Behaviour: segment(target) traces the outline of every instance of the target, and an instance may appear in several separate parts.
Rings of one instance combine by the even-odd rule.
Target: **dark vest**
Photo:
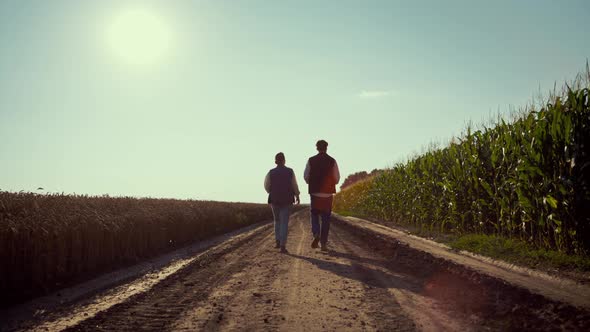
[[[268,200],[269,204],[285,205],[294,203],[294,194],[292,182],[293,176],[294,178],[294,173],[292,169],[284,166],[278,166],[270,171],[270,192]]]
[[[335,164],[335,160],[326,153],[320,153],[315,156],[309,158],[310,169],[309,176],[309,193],[336,193],[336,182],[333,175],[333,168]]]

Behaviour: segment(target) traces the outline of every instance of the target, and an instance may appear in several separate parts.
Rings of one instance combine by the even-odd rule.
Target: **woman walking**
[[[277,166],[269,171],[265,177],[264,186],[268,194],[268,203],[271,204],[274,218],[274,224],[276,245],[275,248],[280,248],[280,253],[287,253],[286,246],[288,231],[288,224],[291,208],[294,203],[300,204],[299,190],[295,175],[292,169],[285,166],[285,155],[280,151],[275,157],[275,163]]]

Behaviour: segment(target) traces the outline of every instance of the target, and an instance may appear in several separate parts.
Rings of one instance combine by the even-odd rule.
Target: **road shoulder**
[[[377,235],[390,238],[413,249],[419,250],[437,257],[469,268],[480,273],[504,280],[506,282],[559,302],[567,303],[577,307],[590,308],[590,286],[581,284],[573,280],[555,277],[543,272],[514,265],[466,252],[458,252],[443,244],[413,235],[359,218],[335,215],[336,218],[346,224]]]

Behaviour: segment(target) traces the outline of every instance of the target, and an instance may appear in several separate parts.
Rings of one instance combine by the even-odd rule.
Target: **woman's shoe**
[[[314,236],[314,238],[311,244],[311,247],[314,248],[318,248],[318,244],[320,239],[319,236]]]

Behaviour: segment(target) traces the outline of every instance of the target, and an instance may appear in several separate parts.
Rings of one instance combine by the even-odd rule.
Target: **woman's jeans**
[[[272,208],[274,219],[275,239],[279,242],[282,247],[286,246],[287,239],[288,233],[288,224],[291,207],[291,204],[284,205],[280,205],[272,204]]]

